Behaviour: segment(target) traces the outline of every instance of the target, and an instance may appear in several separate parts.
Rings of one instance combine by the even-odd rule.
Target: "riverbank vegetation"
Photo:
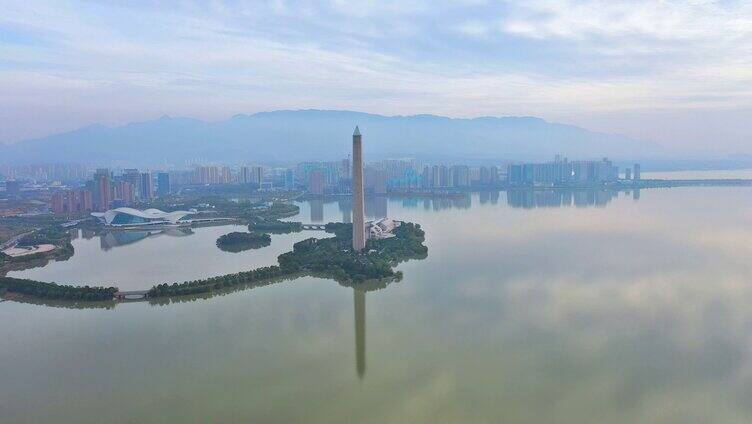
[[[217,247],[224,251],[235,252],[239,252],[252,249],[256,249],[268,246],[271,244],[271,235],[264,233],[249,232],[245,233],[241,232],[232,232],[219,237],[216,242]]]
[[[114,287],[99,287],[60,285],[53,283],[49,283],[25,279],[20,279],[8,277],[0,277],[0,293],[8,292],[22,294],[46,299],[67,300],[92,301],[99,301],[112,300],[114,295],[119,290]]]
[[[354,252],[351,247],[351,224],[332,224],[327,226],[336,236],[322,239],[310,238],[294,244],[292,251],[278,256],[279,265],[260,268],[254,270],[186,282],[181,284],[159,284],[154,286],[149,293],[149,297],[192,295],[224,289],[238,285],[255,283],[263,280],[298,275],[313,275],[330,278],[346,285],[359,285],[369,280],[400,279],[402,274],[394,271],[393,267],[399,263],[411,259],[426,258],[427,248],[423,243],[425,234],[418,224],[404,223],[395,232],[395,237],[379,240],[369,240],[364,252]]]
[[[351,249],[352,237],[351,224],[332,224],[326,226],[328,232],[334,233],[334,237],[320,239],[310,238],[294,244],[293,250],[278,256],[278,265],[263,267],[247,271],[180,283],[154,285],[149,291],[149,298],[154,299],[162,297],[197,295],[244,286],[266,285],[267,280],[293,278],[304,275],[331,278],[346,286],[367,286],[377,281],[379,286],[401,278],[401,272],[394,271],[394,267],[401,262],[413,259],[421,259],[427,257],[427,248],[423,243],[425,239],[423,231],[418,224],[404,223],[394,230],[394,238],[368,240],[364,252],[356,252]],[[98,301],[112,298],[118,289],[114,287],[78,287],[3,277],[0,281],[0,287],[8,292],[25,294],[42,298]]]
[[[273,234],[286,234],[299,232],[303,230],[302,224],[301,222],[287,221],[282,221],[278,219],[272,219],[261,217],[252,217],[248,226],[250,231],[267,232]]]

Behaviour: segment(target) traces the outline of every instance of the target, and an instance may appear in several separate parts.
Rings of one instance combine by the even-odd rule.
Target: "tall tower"
[[[353,136],[352,173],[352,181],[353,233],[353,250],[361,252],[365,247],[364,199],[363,166],[361,134],[358,127],[356,126]]]

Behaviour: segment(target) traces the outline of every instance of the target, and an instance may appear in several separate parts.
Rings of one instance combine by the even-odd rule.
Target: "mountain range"
[[[99,164],[125,164],[144,165],[192,162],[252,163],[257,162],[289,162],[309,160],[329,160],[346,157],[350,150],[350,137],[357,124],[363,134],[365,153],[370,160],[391,157],[414,157],[426,160],[486,160],[541,159],[561,154],[574,158],[594,158],[604,156],[628,158],[654,154],[659,149],[651,143],[616,135],[593,132],[576,126],[553,123],[534,117],[483,117],[468,119],[430,115],[388,116],[349,111],[317,110],[281,110],[247,115],[236,115],[227,120],[210,122],[189,118],[172,118],[167,116],[154,120],[113,127],[93,125],[69,132],[0,146],[0,162],[8,163],[73,162]]]

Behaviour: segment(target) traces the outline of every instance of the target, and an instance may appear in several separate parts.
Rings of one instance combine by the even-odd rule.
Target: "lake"
[[[344,287],[333,281],[308,277],[190,302],[154,305],[144,302],[118,304],[112,309],[73,309],[13,302],[0,302],[0,422],[44,422],[85,423],[114,422],[433,423],[437,422],[520,423],[675,423],[704,422],[745,423],[752,422],[752,194],[752,187],[654,189],[633,193],[587,192],[483,192],[453,199],[389,198],[367,199],[367,215],[391,217],[419,223],[425,228],[428,259],[400,264],[404,279],[379,290],[364,292]],[[244,227],[223,226],[192,229],[189,234],[79,236],[74,242],[76,253],[70,260],[9,275],[61,282],[109,282],[128,289],[149,288],[153,283],[178,281],[269,265],[294,242],[323,232],[272,236],[271,247],[239,253],[223,253],[213,244],[218,236]],[[292,219],[314,223],[349,219],[349,200],[301,202],[301,215]]]

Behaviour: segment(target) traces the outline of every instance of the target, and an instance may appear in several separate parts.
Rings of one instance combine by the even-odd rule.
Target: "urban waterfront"
[[[331,281],[309,277],[190,302],[156,305],[145,302],[116,304],[112,309],[70,309],[8,301],[0,304],[2,350],[0,354],[0,405],[4,422],[131,422],[135,421],[366,422],[750,422],[752,411],[748,401],[751,388],[752,276],[752,189],[731,187],[643,190],[638,200],[630,194],[613,195],[606,204],[516,208],[505,193],[472,193],[469,199],[367,199],[366,218],[384,215],[419,223],[425,228],[429,258],[399,265],[405,278],[377,291],[359,292]],[[76,251],[71,260],[9,275],[61,281],[109,281],[128,288],[144,288],[157,281],[176,281],[269,264],[295,241],[317,234],[273,235],[270,247],[235,254],[220,251],[214,244],[216,237],[234,230],[233,226],[195,228],[184,238],[160,234],[112,247],[109,237],[74,240]],[[300,221],[340,221],[349,209],[347,200],[301,202]]]

